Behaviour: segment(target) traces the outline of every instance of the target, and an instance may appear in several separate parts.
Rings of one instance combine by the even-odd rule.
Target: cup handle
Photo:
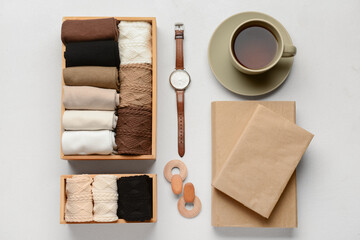
[[[291,45],[284,45],[284,49],[283,52],[282,57],[292,57],[296,55],[297,50],[295,46]]]

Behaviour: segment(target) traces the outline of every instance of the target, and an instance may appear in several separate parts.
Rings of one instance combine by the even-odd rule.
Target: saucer
[[[208,51],[208,58],[211,69],[217,80],[226,88],[235,93],[246,96],[259,96],[271,92],[280,86],[286,79],[290,72],[295,57],[281,58],[280,61],[273,68],[266,72],[258,75],[247,75],[242,73],[235,68],[230,61],[230,54],[228,48],[228,46],[232,32],[243,22],[248,20],[257,18],[266,20],[270,22],[278,28],[283,37],[285,44],[292,45],[292,41],[290,36],[282,24],[273,18],[265,14],[257,12],[244,12],[232,16],[225,20],[217,27],[210,40]]]

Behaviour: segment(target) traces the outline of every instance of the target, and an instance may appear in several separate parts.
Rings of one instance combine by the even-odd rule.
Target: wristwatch
[[[191,79],[189,74],[184,70],[183,51],[183,47],[184,31],[183,24],[175,24],[175,29],[176,51],[176,66],[175,71],[172,72],[169,79],[171,86],[175,89],[176,93],[177,103],[178,127],[178,152],[181,158],[185,154],[185,127],[184,104],[184,92],[190,83]]]

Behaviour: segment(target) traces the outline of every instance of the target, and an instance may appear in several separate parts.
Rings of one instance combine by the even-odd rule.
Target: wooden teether
[[[171,179],[173,175],[172,173],[172,169],[174,168],[178,168],[180,172],[179,175],[180,175],[182,180],[186,180],[185,179],[187,175],[187,168],[185,164],[182,161],[178,160],[171,160],[165,165],[164,170],[164,176],[168,182],[171,182]]]
[[[183,196],[184,196],[184,200],[186,203],[190,203],[194,202],[195,198],[195,191],[194,187],[192,183],[186,183],[184,187],[184,191]]]
[[[178,202],[178,210],[181,215],[186,218],[191,218],[195,217],[200,213],[201,209],[201,202],[200,200],[196,195],[193,204],[193,208],[190,210],[187,209],[185,205],[186,203],[184,199],[184,197],[181,197]]]
[[[189,182],[185,184],[184,189],[183,195],[178,201],[178,211],[183,217],[190,218],[196,217],[201,211],[201,202],[199,198],[195,194],[195,189],[193,184]],[[165,165],[164,170],[164,176],[167,181],[171,183],[172,190],[174,194],[178,195],[182,193],[183,187],[183,182],[187,176],[187,170],[186,166],[182,161],[178,160],[171,160]],[[172,168],[178,168],[181,173],[172,175]],[[189,210],[186,207],[186,203],[193,203],[193,208]]]
[[[173,193],[177,195],[181,194],[183,186],[183,182],[181,176],[178,174],[174,175],[173,175],[171,179],[171,185]]]

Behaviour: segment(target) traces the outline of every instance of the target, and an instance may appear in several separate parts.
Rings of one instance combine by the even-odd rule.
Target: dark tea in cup
[[[243,73],[251,75],[264,73],[274,67],[282,57],[293,57],[296,53],[296,46],[285,44],[278,28],[268,21],[264,19],[249,19],[236,27],[230,37],[229,46],[230,59],[233,66]]]
[[[278,49],[278,43],[276,37],[269,30],[264,27],[258,26],[250,26],[240,31],[235,38],[233,44],[233,52],[237,61],[242,65],[247,68],[252,69],[260,69],[265,67],[271,63],[275,57],[277,53]]]

